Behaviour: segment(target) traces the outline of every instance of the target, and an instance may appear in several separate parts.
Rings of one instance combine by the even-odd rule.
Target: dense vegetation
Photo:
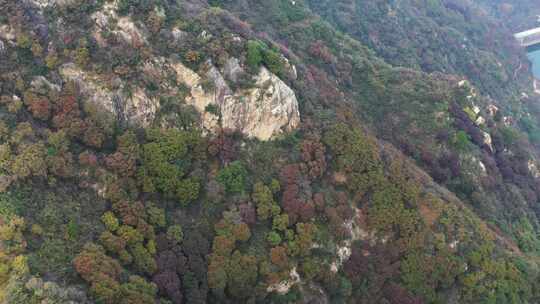
[[[526,1],[515,1],[511,9],[498,1],[449,1],[274,0],[262,1],[69,0],[42,7],[31,1],[0,0],[0,303],[176,303],[537,303],[540,299],[538,282],[540,173],[539,100],[532,90],[525,55],[509,36],[527,7]],[[186,103],[190,91],[166,71],[150,67],[161,60],[176,60],[205,76],[211,65],[222,70],[233,56],[245,70],[236,79],[224,78],[231,88],[249,89],[261,67],[267,68],[293,89],[299,101],[302,121],[298,130],[262,142],[226,128],[210,133],[200,128],[201,114]],[[160,102],[155,119],[145,126],[123,117],[121,98],[113,99],[114,114],[100,107],[106,95],[91,96],[87,83],[103,85],[98,91],[117,90],[130,97],[141,91]],[[128,19],[141,30],[124,35],[112,28],[95,28],[105,20],[98,15],[113,5],[113,24],[125,24]],[[86,73],[74,80],[65,78],[67,68]],[[211,79],[203,79],[202,91],[213,91]],[[208,105],[205,111],[219,117],[220,108]],[[502,27],[502,16],[509,16],[510,24]]]

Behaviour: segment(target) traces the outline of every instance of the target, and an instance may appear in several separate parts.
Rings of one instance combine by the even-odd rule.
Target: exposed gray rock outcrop
[[[187,38],[189,34],[187,32],[183,31],[176,27],[172,29],[171,34],[174,41],[178,43],[181,42]]]
[[[173,66],[177,74],[178,81],[190,87],[191,94],[185,102],[194,106],[201,114],[203,127],[210,131],[218,127],[240,131],[245,135],[263,140],[267,140],[284,132],[289,132],[297,128],[300,122],[300,117],[298,107],[298,102],[294,93],[282,80],[263,67],[256,77],[254,87],[247,89],[242,89],[232,92],[217,69],[213,66],[206,72],[205,80],[192,70],[177,62]],[[229,61],[224,73],[230,78],[234,78],[234,72],[239,70],[234,61]],[[203,89],[203,81],[210,81],[213,87],[207,90]],[[208,108],[217,108],[220,113],[214,113]]]
[[[240,63],[238,59],[233,57],[228,60],[227,61],[224,67],[224,75],[230,80],[234,82],[238,81],[240,75],[244,72],[240,65]]]
[[[133,46],[138,47],[147,43],[147,36],[146,29],[139,24],[135,24],[131,18],[127,16],[120,16],[117,14],[118,4],[117,0],[111,2],[105,3],[102,9],[94,13],[92,17],[95,23],[95,27],[93,35],[99,45],[103,47],[106,46],[106,42],[103,36],[103,32],[111,31],[110,33],[123,39],[127,43]]]
[[[11,26],[7,25],[3,25],[1,26],[0,27],[0,38],[5,40],[8,41],[15,41],[16,37],[16,35],[15,31]]]
[[[59,92],[61,89],[59,85],[51,83],[51,82],[44,77],[42,76],[35,76],[31,83],[31,87],[32,87],[34,91],[41,92],[45,95],[47,91],[52,90]]]
[[[298,103],[294,92],[282,81],[276,76],[263,67],[257,77],[254,88],[237,92],[236,94],[225,99],[225,101],[221,106],[222,122],[223,128],[237,129],[250,136],[265,140],[283,132],[289,132],[297,128],[300,122]]]
[[[178,85],[185,85],[189,90],[189,94],[186,98],[185,103],[192,106],[200,113],[202,128],[209,132],[213,132],[220,128],[236,130],[248,136],[262,140],[268,140],[279,134],[292,131],[299,126],[300,118],[298,107],[298,102],[294,93],[282,80],[263,67],[255,78],[253,87],[234,91],[229,87],[221,72],[208,61],[203,77],[177,61],[160,58],[144,63],[140,71],[156,79],[165,79],[168,73],[175,75]],[[82,70],[74,64],[65,64],[59,70],[64,80],[76,82],[85,98],[85,102],[95,109],[108,115],[112,118],[131,125],[148,126],[152,124],[159,110],[159,102],[157,98],[149,97],[141,87],[128,87],[118,78],[115,85],[110,85],[110,80],[101,79],[100,76]],[[243,73],[239,65],[228,72],[237,70]],[[166,91],[172,89],[165,87]]]
[[[95,106],[99,111],[108,114],[113,118],[124,122],[130,125],[148,126],[152,123],[159,108],[159,103],[157,99],[148,97],[142,88],[136,87],[126,89],[125,84],[119,81],[116,89],[112,90],[107,87],[105,81],[99,77],[85,72],[73,64],[66,64],[60,68],[60,73],[64,79],[76,82],[82,94],[86,97],[85,102]]]

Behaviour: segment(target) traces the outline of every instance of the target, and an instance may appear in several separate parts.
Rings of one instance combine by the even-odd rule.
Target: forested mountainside
[[[533,1],[521,1],[523,0],[507,1],[483,0],[479,1],[487,11],[498,19],[505,20],[500,25],[509,29],[515,32],[523,31],[529,29],[537,27],[538,23],[538,16],[540,16],[540,3]]]
[[[540,108],[525,52],[514,40],[511,33],[535,26],[538,6],[531,1],[403,0],[20,0],[0,0],[0,303],[76,303],[133,304],[160,303],[539,303],[540,223]]]

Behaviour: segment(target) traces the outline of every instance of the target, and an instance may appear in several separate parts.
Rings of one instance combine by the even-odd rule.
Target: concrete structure
[[[523,47],[529,47],[538,44],[540,44],[540,27],[538,28],[537,28],[522,32],[514,34],[514,36]]]

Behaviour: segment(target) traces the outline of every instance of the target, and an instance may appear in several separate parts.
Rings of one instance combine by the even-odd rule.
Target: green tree
[[[183,240],[183,231],[181,226],[179,225],[172,225],[174,226],[170,226],[167,230],[167,238],[172,241],[176,243],[176,244],[180,244]]]
[[[269,232],[267,236],[267,240],[271,246],[275,246],[279,245],[282,241],[282,239],[278,232],[272,231],[270,232]]]
[[[178,181],[176,191],[176,196],[182,206],[187,206],[191,202],[197,199],[199,195],[200,187],[200,183],[196,179],[192,178],[188,178]]]
[[[148,250],[148,249],[144,247],[142,243],[137,243],[129,247],[130,251],[133,257],[133,261],[138,271],[143,272],[151,276],[157,269],[157,265],[152,254]]]
[[[455,136],[454,139],[454,144],[456,148],[460,151],[468,151],[471,147],[472,143],[471,143],[469,135],[463,131],[458,131]]]
[[[150,203],[149,204],[146,209],[146,210],[148,217],[148,222],[153,225],[159,227],[164,227],[166,224],[166,219],[165,210],[161,208],[156,207],[154,204]]]
[[[45,161],[46,149],[43,143],[39,142],[34,144],[24,144],[17,149],[21,152],[14,157],[11,167],[11,171],[19,178],[24,178],[32,176],[46,176],[46,165]]]
[[[190,170],[193,162],[196,157],[200,157],[205,154],[197,149],[203,149],[199,133],[183,131],[174,129],[161,130],[157,129],[149,129],[146,135],[148,142],[142,146],[141,157],[142,165],[138,172],[138,178],[143,187],[143,191],[148,192],[161,191],[166,197],[178,199],[182,205],[186,205],[190,202],[196,200],[199,194],[199,183],[196,179],[186,177]]]
[[[257,210],[257,214],[260,220],[264,220],[268,219],[273,216],[277,215],[281,212],[280,208],[276,203],[273,198],[273,194],[269,187],[260,182],[259,182],[254,185],[253,189],[252,198],[255,203]]]
[[[287,214],[281,214],[274,217],[273,222],[272,228],[275,230],[281,231],[285,231],[289,225],[289,218]]]
[[[238,161],[234,161],[224,168],[218,173],[217,179],[225,188],[228,193],[244,193],[246,185],[247,171],[242,163]]]
[[[133,303],[148,304],[154,304],[158,289],[154,283],[150,283],[146,281],[143,277],[137,276],[130,276],[128,282],[121,285],[120,287],[121,299],[120,304],[129,304]]]
[[[271,72],[277,75],[281,75],[283,71],[283,60],[281,56],[278,52],[275,51],[270,49],[266,49],[264,52],[263,59],[264,64],[266,65]]]
[[[108,230],[113,232],[116,231],[119,227],[119,222],[113,212],[109,211],[107,211],[102,215],[101,219],[103,223]]]
[[[144,238],[144,237],[139,231],[132,227],[127,225],[123,225],[118,228],[117,233],[121,238],[129,244],[132,245],[138,244],[143,242]]]
[[[258,41],[251,40],[247,42],[247,56],[246,61],[248,65],[252,70],[256,70],[259,67],[263,60],[263,51],[264,47],[262,43]]]

